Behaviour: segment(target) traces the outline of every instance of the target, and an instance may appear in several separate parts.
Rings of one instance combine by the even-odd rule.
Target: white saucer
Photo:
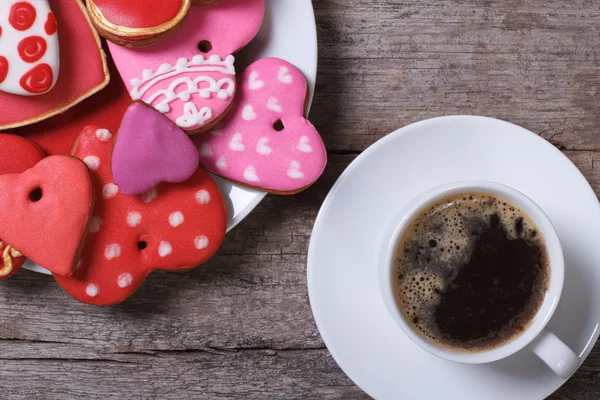
[[[284,59],[293,64],[303,72],[307,80],[310,91],[310,98],[308,111],[312,102],[316,81],[318,54],[315,17],[311,0],[265,0],[265,18],[259,32],[252,42],[236,56],[236,69],[241,70],[256,60],[268,57],[276,57]],[[228,215],[228,232],[248,216],[255,207],[263,200],[267,193],[247,188],[218,177],[213,176],[222,193],[226,204]],[[23,268],[45,274],[51,273],[47,270],[27,259]]]
[[[598,199],[580,172],[560,151],[533,133],[510,123],[482,117],[457,116],[431,119],[405,127],[379,141],[360,155],[344,172],[327,197],[317,218],[310,243],[308,259],[308,290],[315,319],[324,341],[334,358],[347,375],[368,394],[377,399],[420,399],[493,400],[544,399],[566,382],[552,373],[550,369],[526,349],[504,360],[486,365],[464,365],[442,360],[425,352],[410,340],[388,315],[378,290],[377,259],[381,238],[390,221],[406,202],[431,187],[452,181],[479,180],[496,181],[513,187],[535,200],[548,215],[558,231],[564,250],[566,267],[564,291],[557,310],[548,326],[584,360],[597,340],[600,317],[600,302],[596,293],[600,283],[600,209]]]

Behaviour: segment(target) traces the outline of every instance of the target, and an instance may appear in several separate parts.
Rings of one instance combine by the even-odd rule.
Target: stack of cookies
[[[78,301],[105,306],[127,300],[154,269],[181,271],[202,264],[218,251],[227,230],[227,213],[223,197],[208,172],[244,186],[283,195],[298,193],[314,183],[326,167],[326,152],[319,134],[305,117],[309,90],[303,73],[285,60],[270,58],[257,61],[241,72],[236,69],[235,54],[252,40],[262,25],[265,0],[86,0],[4,0],[0,5],[0,133],[0,248],[0,279],[7,279],[18,271],[27,257],[50,271],[64,290]]]

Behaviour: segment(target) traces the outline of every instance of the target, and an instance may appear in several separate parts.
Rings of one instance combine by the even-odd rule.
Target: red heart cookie
[[[32,142],[26,139],[16,135],[0,134],[0,175],[24,172],[35,165],[44,158],[43,152]],[[25,259],[18,250],[8,246],[0,238],[0,280],[7,279],[16,273],[22,266],[25,261]]]
[[[125,45],[144,45],[173,30],[182,22],[190,8],[191,0],[186,0],[88,0],[87,5],[90,15],[95,26],[102,36],[109,40]]]
[[[79,0],[50,0],[49,3],[56,19],[56,26],[61,47],[60,56],[60,73],[54,86],[49,92],[35,96],[21,96],[0,91],[0,131],[35,123],[51,117],[65,111],[103,88],[108,84],[109,78],[105,56],[101,48],[100,39],[89,21],[85,8]],[[45,81],[46,73],[40,70],[32,74],[27,81],[33,86],[40,87],[36,81]],[[36,42],[24,49],[26,55],[35,52],[39,43]],[[3,33],[0,37],[0,51],[3,47],[4,28],[0,25]],[[0,75],[4,65],[0,56]],[[50,24],[48,30],[53,29]]]
[[[52,156],[42,160],[32,168],[20,174],[9,174],[0,176],[0,235],[7,244],[15,248],[36,263],[57,274],[70,275],[79,258],[83,241],[87,233],[88,222],[93,208],[93,187],[87,167],[79,160],[70,156]]]
[[[109,131],[88,126],[81,135],[73,154],[93,166],[92,177],[97,188],[96,207],[79,266],[71,277],[54,276],[58,283],[75,299],[89,304],[104,305],[119,303],[131,296],[147,276],[156,269],[179,270],[191,268],[208,260],[219,248],[224,238],[227,225],[227,215],[223,199],[217,186],[207,173],[199,168],[186,182],[175,184],[164,183],[140,196],[124,196],[115,184],[110,169],[111,153],[114,137]]]

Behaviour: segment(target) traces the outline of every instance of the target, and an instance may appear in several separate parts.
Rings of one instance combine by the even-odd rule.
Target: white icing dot
[[[256,120],[258,116],[257,116],[252,105],[249,104],[245,106],[244,107],[242,111],[242,118],[246,121],[251,121]]]
[[[129,286],[133,283],[133,275],[130,273],[123,273],[117,278],[117,283],[120,288],[125,288]]]
[[[96,136],[99,141],[103,142],[107,142],[111,140],[112,138],[112,134],[106,129],[98,129],[96,132]]]
[[[102,223],[102,219],[99,217],[95,216],[91,218],[89,229],[90,234],[91,233],[97,233],[100,229]]]
[[[259,79],[259,75],[257,71],[252,71],[249,76],[249,85],[248,85],[250,90],[257,90],[265,86],[265,82]]]
[[[205,248],[208,247],[209,241],[209,240],[206,236],[202,235],[199,236],[194,239],[194,241],[195,247],[200,250]]]
[[[309,143],[310,139],[306,136],[302,136],[299,141],[296,147],[296,149],[302,152],[308,153],[312,153],[313,150]]]
[[[219,157],[215,164],[218,169],[224,171],[227,169],[227,161],[225,156],[220,156],[222,157]]]
[[[278,101],[275,97],[270,97],[267,103],[267,108],[272,111],[279,113],[283,112],[282,111],[282,108]]]
[[[213,153],[209,145],[210,144],[204,143],[200,146],[199,153],[199,155],[203,157],[212,157],[213,155]]]
[[[141,222],[142,217],[140,213],[138,212],[133,211],[129,213],[127,217],[127,223],[130,227],[134,227],[138,226]]]
[[[115,197],[119,190],[118,186],[113,183],[109,183],[103,187],[103,198],[107,199]]]
[[[111,260],[120,256],[121,252],[121,248],[120,245],[116,244],[110,244],[105,248],[104,255],[107,260]]]
[[[278,80],[283,83],[288,84],[294,83],[293,82],[293,77],[290,73],[289,75],[289,70],[287,66],[282,66],[279,71],[278,74]]]
[[[267,145],[267,144],[269,140],[267,137],[263,137],[258,140],[256,148],[256,152],[259,154],[263,155],[267,155],[271,154],[272,150],[272,148]]]
[[[162,257],[166,257],[166,256],[171,254],[172,252],[172,246],[169,242],[165,241],[162,241],[159,246],[158,251],[160,256]]]
[[[153,188],[141,195],[141,199],[146,203],[151,203],[157,196],[157,192],[155,188]]]
[[[91,297],[96,297],[99,293],[99,289],[98,285],[91,283],[87,285],[86,290],[86,294]]]
[[[300,171],[301,164],[297,161],[291,161],[290,164],[287,174],[287,176],[293,179],[303,179],[305,174]]]
[[[245,147],[242,142],[242,134],[240,133],[235,133],[232,137],[232,138],[229,144],[229,148],[233,151],[244,151]]]
[[[243,174],[243,177],[249,182],[260,182],[260,179],[257,174],[254,166],[248,166],[245,170]]]
[[[207,190],[201,189],[196,194],[196,200],[199,204],[204,205],[209,203],[211,198],[210,195],[210,194]]]
[[[97,170],[99,168],[100,164],[100,159],[96,156],[88,156],[83,159],[83,162],[87,165],[89,169],[93,170]]]
[[[180,225],[184,222],[184,217],[182,213],[178,211],[177,212],[173,212],[169,217],[169,223],[172,227],[176,227]]]

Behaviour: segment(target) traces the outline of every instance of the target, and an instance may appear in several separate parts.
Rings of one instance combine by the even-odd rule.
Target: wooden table
[[[600,190],[599,152],[600,102],[600,3],[596,0],[315,0],[320,55],[318,83],[311,118],[324,137],[331,161],[323,178],[306,192],[293,197],[269,196],[227,239],[219,254],[204,266],[186,273],[157,273],[150,277],[136,295],[124,304],[107,308],[95,308],[72,301],[49,277],[24,271],[0,286],[0,399],[59,399],[189,399],[195,398],[292,399],[360,399],[367,398],[340,370],[324,346],[312,317],[306,290],[306,255],[312,225],[321,203],[337,176],[364,149],[394,129],[425,118],[451,114],[474,114],[496,117],[522,125],[552,142],[580,168],[596,191]],[[552,399],[600,399],[600,349],[596,349],[577,373]]]

